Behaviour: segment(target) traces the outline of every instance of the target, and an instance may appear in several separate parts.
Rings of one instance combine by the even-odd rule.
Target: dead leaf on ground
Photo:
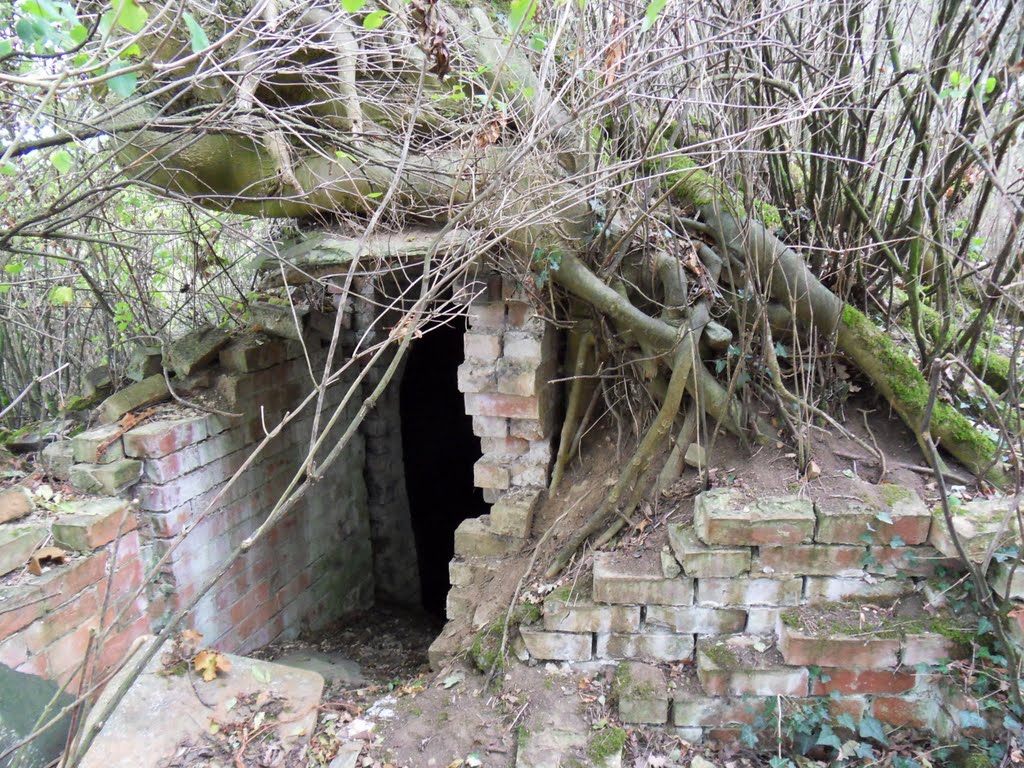
[[[43,573],[43,567],[49,565],[56,565],[63,564],[67,558],[67,552],[63,549],[53,546],[47,546],[36,551],[30,558],[28,564],[28,572],[36,577]]]
[[[210,682],[214,680],[220,672],[229,672],[231,668],[231,662],[224,654],[211,650],[203,650],[196,654],[193,660],[193,665],[195,670],[200,673],[205,682]]]

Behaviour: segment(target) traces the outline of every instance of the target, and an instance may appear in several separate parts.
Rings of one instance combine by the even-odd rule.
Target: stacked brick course
[[[924,727],[948,735],[950,720],[938,687],[938,665],[966,652],[949,618],[916,611],[889,625],[866,630],[836,624],[836,613],[865,603],[914,605],[922,580],[940,568],[959,569],[937,527],[945,525],[914,493],[892,486],[881,486],[877,504],[819,509],[803,498],[786,497],[751,500],[733,489],[716,489],[697,496],[693,524],[670,526],[671,557],[596,552],[592,577],[554,591],[545,599],[540,623],[519,628],[525,649],[533,659],[570,662],[617,661],[626,679],[656,677],[644,690],[655,691],[642,702],[627,685],[625,698],[620,697],[620,715],[624,721],[673,725],[688,739],[735,736],[743,725],[751,725],[767,703],[782,695],[796,703],[819,699],[857,719],[867,712],[886,724]],[[687,673],[672,678],[670,691],[660,664],[667,662]]]

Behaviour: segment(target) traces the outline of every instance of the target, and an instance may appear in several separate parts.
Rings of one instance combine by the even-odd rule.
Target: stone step
[[[618,665],[614,681],[614,692],[618,705],[619,717],[624,723],[639,724],[664,724],[668,721],[669,709],[669,697],[667,681],[664,673],[658,666],[634,661],[626,661]]]
[[[511,554],[519,551],[525,540],[515,537],[503,535],[495,531],[491,525],[491,519],[489,515],[484,515],[478,518],[471,518],[463,521],[455,531],[455,554],[464,558],[497,556]]]
[[[773,636],[733,635],[721,637],[700,637],[697,643],[697,675],[704,693],[715,696],[755,695],[760,696],[808,696],[809,674],[807,668],[788,666],[776,647]]]

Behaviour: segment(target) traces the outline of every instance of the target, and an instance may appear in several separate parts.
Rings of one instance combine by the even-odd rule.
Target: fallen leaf
[[[219,672],[229,672],[231,668],[231,662],[225,655],[213,650],[203,650],[196,654],[193,660],[193,664],[195,671],[199,672],[205,682],[211,682],[216,678]]]
[[[464,678],[461,674],[456,673],[445,678],[443,682],[443,687],[446,689],[450,689],[462,682]]]
[[[263,666],[254,666],[251,671],[254,678],[259,682],[265,684],[269,683],[271,679],[270,673]]]
[[[821,467],[813,460],[808,463],[807,469],[806,476],[808,480],[813,480],[818,478],[821,474]]]

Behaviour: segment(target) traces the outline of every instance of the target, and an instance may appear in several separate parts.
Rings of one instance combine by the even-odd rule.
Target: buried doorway
[[[473,434],[471,417],[466,414],[464,399],[457,386],[457,368],[463,360],[463,333],[461,327],[443,326],[430,331],[411,345],[400,389],[401,438],[407,495],[416,546],[423,606],[429,612],[443,617],[449,585],[448,563],[453,558],[455,529],[463,520],[480,516],[489,512],[481,490],[474,486],[473,466],[481,454],[479,439]]]

